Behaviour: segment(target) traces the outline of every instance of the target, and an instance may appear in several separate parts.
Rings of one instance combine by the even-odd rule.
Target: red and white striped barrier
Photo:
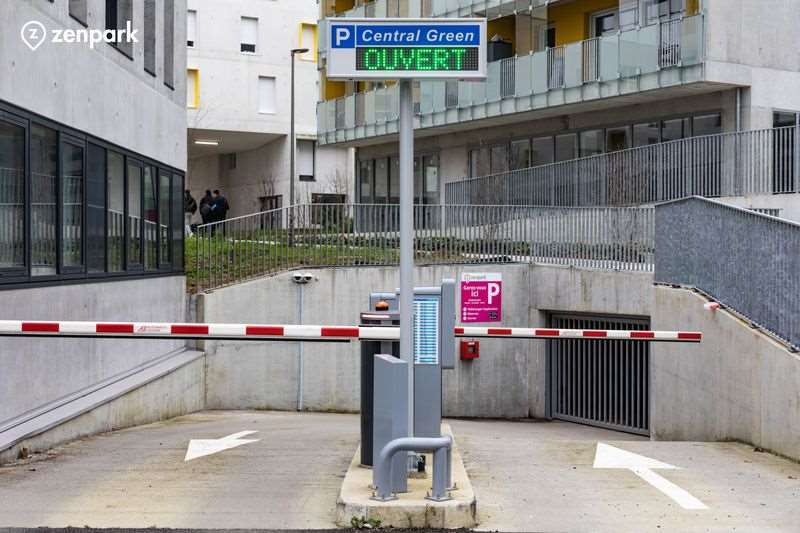
[[[478,327],[456,327],[455,332],[455,337],[488,337],[538,339],[596,339],[619,340],[657,341],[674,342],[700,342],[702,338],[702,332],[680,331],[653,331],[631,330],[578,330],[572,329],[518,328]]]
[[[330,342],[344,342],[356,340],[399,340],[399,327],[322,326],[314,325],[212,324],[117,322],[37,321],[7,321],[0,321],[0,336],[118,337],[153,338],[198,338],[240,340],[296,340]],[[454,331],[455,337],[482,337],[544,339],[593,339],[684,342],[701,342],[702,336],[701,332],[665,331],[585,330],[482,327],[457,327]]]

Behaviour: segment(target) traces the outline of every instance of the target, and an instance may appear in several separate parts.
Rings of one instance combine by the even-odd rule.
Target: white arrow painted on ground
[[[243,431],[218,439],[194,439],[190,440],[185,458],[185,462],[201,457],[214,454],[229,449],[251,443],[257,442],[261,439],[242,439],[246,436],[258,432],[256,431]]]
[[[598,443],[594,463],[594,468],[601,469],[628,469],[679,504],[683,509],[696,510],[707,509],[708,507],[688,492],[653,471],[655,469],[668,469],[675,470],[679,467],[630,452],[602,443]]]

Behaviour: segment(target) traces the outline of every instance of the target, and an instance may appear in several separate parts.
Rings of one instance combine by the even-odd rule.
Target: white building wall
[[[0,1],[0,99],[179,169],[186,168],[185,57],[181,48],[176,48],[174,90],[164,84],[163,27],[163,5],[159,2],[156,9],[156,77],[144,71],[143,38],[144,2],[133,2],[133,26],[138,29],[139,44],[134,44],[132,60],[107,43],[98,43],[92,50],[87,43],[62,43],[44,42],[34,51],[22,42],[19,32],[25,23],[32,20],[39,21],[48,29],[84,29],[83,25],[68,15],[68,0],[46,1],[14,1]],[[103,0],[87,0],[88,28],[105,28],[105,12]],[[175,0],[175,43],[185,42],[185,0]]]
[[[198,201],[204,190],[220,188],[231,203],[230,218],[260,210],[260,196],[283,195],[283,206],[289,203],[291,68],[290,49],[301,47],[301,23],[316,24],[319,8],[316,0],[234,0],[223,2],[216,0],[188,0],[188,9],[197,11],[197,29],[195,46],[188,49],[188,68],[199,70],[199,107],[188,111],[190,159],[187,183]],[[319,94],[315,42],[302,41],[302,47],[312,48],[309,53],[295,58],[295,121],[297,140],[316,140],[316,101]],[[352,187],[354,171],[350,150],[334,147],[317,147],[315,158],[315,182],[295,182],[297,202],[310,201],[311,192],[335,192]],[[241,20],[242,16],[258,18],[258,40],[255,55],[240,52]],[[260,76],[275,78],[275,113],[259,112],[258,80]],[[193,149],[193,139],[220,139],[220,145],[214,149]],[[228,169],[218,155],[237,153],[236,169]]]

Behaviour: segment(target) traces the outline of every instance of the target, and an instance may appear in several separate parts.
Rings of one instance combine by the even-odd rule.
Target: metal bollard
[[[434,452],[433,476],[431,494],[426,498],[436,501],[445,501],[451,499],[447,492],[448,481],[447,477],[449,450],[452,446],[452,438],[448,435],[432,438],[406,437],[393,440],[386,444],[379,454],[378,459],[374,467],[374,477],[376,489],[372,499],[380,501],[388,501],[396,499],[391,486],[391,464],[393,455],[402,451]]]

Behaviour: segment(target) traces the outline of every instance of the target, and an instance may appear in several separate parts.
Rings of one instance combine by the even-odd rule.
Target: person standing
[[[189,190],[185,190],[184,201],[184,211],[185,233],[187,236],[191,234],[191,221],[192,217],[198,208],[197,204],[195,200],[192,196]]]
[[[213,200],[211,209],[212,211],[212,218],[214,222],[226,220],[227,213],[230,209],[230,206],[225,196],[221,194],[219,190],[214,190]]]
[[[210,190],[206,190],[204,195],[200,202],[200,213],[203,224],[207,224],[211,222],[211,208],[213,203],[213,199],[212,194]]]

